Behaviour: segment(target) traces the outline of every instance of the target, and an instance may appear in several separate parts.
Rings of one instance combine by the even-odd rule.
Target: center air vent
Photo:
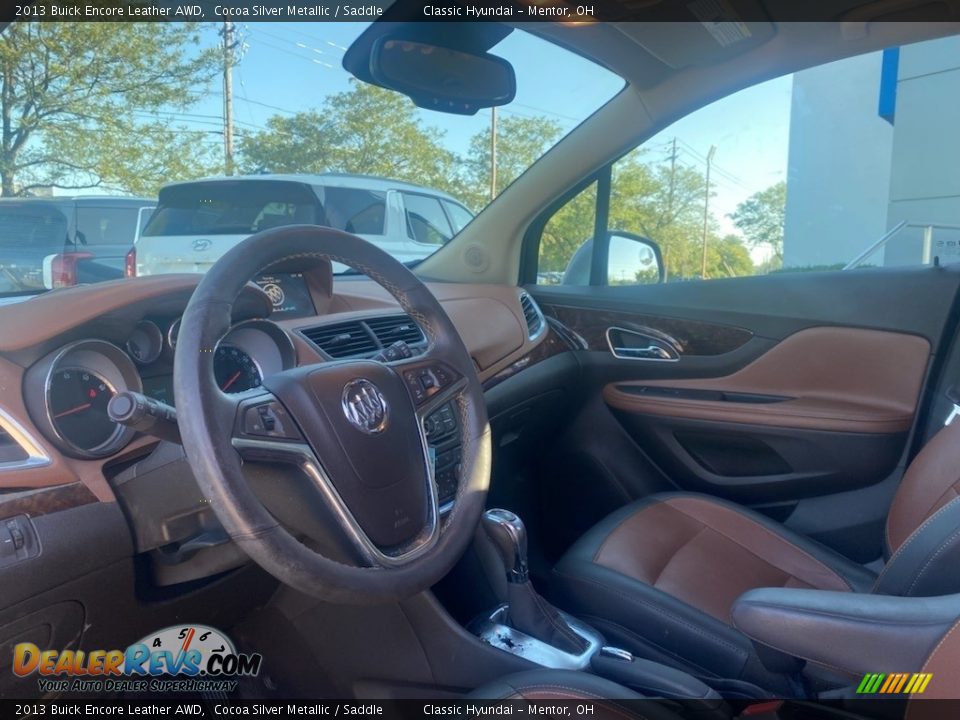
[[[539,308],[531,297],[526,293],[520,294],[520,302],[528,330],[528,335],[531,340],[537,337],[545,327],[545,320]]]
[[[393,317],[375,318],[365,322],[381,344],[385,347],[402,340],[409,345],[414,345],[424,342],[425,338],[419,326],[407,315],[402,315]]]
[[[336,359],[373,356],[382,349],[398,341],[403,341],[415,348],[424,344],[426,339],[418,325],[408,315],[393,315],[312,327],[301,331],[306,338],[329,356]]]
[[[362,322],[345,322],[331,325],[320,326],[303,330],[303,335],[326,354],[333,358],[343,358],[361,356],[374,353],[379,349],[376,339]]]

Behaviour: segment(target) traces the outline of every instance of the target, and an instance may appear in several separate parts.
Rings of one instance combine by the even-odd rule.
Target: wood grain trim
[[[837,327],[818,327],[804,330],[790,336],[736,373],[718,378],[649,381],[609,384],[602,393],[609,405],[621,411],[671,417],[794,428],[869,433],[894,433],[907,431],[912,423],[929,360],[930,346],[927,340],[917,336],[880,331]],[[642,396],[619,389],[618,385],[656,386],[784,396],[791,400],[765,404],[739,403],[682,398]]]
[[[743,328],[700,321],[602,309],[584,308],[551,304],[546,304],[541,307],[545,314],[558,320],[585,339],[589,350],[609,351],[606,335],[607,328],[615,327],[647,333],[659,338],[674,347],[680,355],[711,356],[719,355],[736,350],[748,342],[753,336],[752,332]]]
[[[71,484],[51,488],[14,492],[8,492],[0,494],[0,519],[21,515],[32,517],[49,514],[92,503],[98,502],[97,497],[82,483],[76,482]]]
[[[489,390],[526,369],[557,355],[577,349],[563,334],[563,329],[556,327],[560,322],[553,319],[548,319],[548,329],[546,334],[540,342],[528,353],[483,382],[483,390]]]

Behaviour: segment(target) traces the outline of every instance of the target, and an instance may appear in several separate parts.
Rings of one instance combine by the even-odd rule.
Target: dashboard
[[[190,463],[180,445],[112,422],[106,410],[111,398],[123,391],[135,391],[175,407],[173,369],[182,315],[201,277],[196,274],[149,276],[57,290],[0,308],[0,460],[0,496],[6,497],[6,514],[57,512],[90,503],[121,505],[138,552],[146,557],[152,586],[163,587],[211,576],[245,564],[248,558],[230,543],[196,484]],[[384,288],[364,278],[338,278],[335,292],[328,262],[310,267],[278,267],[247,284],[234,303],[231,327],[215,348],[213,378],[223,393],[253,395],[266,377],[290,368],[341,359],[375,357],[402,339],[415,354],[426,346],[426,335]],[[534,381],[520,392],[507,380],[568,347],[556,342],[543,317],[519,287],[431,282],[430,287],[466,343],[486,390],[492,426],[503,425],[503,440],[515,450],[525,407],[531,393],[541,396],[545,388]],[[457,412],[448,402],[426,417],[423,429],[442,514],[451,511],[459,484],[462,457]],[[282,472],[266,463],[250,463],[248,480],[263,497],[297,497],[305,491],[295,474]],[[307,491],[300,504],[270,510],[295,527],[314,498]]]

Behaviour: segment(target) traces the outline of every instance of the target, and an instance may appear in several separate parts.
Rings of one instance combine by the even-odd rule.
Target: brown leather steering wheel
[[[208,271],[192,296],[181,321],[174,367],[174,385],[183,444],[199,485],[228,534],[255,562],[286,584],[325,601],[363,604],[399,600],[432,586],[450,570],[471,541],[483,509],[490,478],[490,438],[482,390],[474,365],[457,331],[435,297],[406,267],[377,247],[353,235],[318,226],[288,226],[260,232],[231,249]],[[320,257],[351,266],[384,287],[425,332],[429,346],[423,354],[393,364],[364,360],[333,361],[299,367],[264,378],[262,388],[235,395],[224,394],[214,382],[214,349],[230,328],[233,303],[248,280],[271,266]],[[327,557],[299,540],[268,511],[244,478],[243,459],[296,464],[303,478],[322,499],[322,506],[356,562]],[[424,432],[424,418],[445,403],[453,403],[462,445],[462,464],[457,494],[451,510],[441,515]],[[425,392],[418,379],[427,372],[434,387]]]

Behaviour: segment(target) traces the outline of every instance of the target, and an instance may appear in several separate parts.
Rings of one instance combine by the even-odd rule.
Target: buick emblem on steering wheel
[[[361,378],[349,382],[344,388],[342,396],[342,407],[347,420],[360,431],[372,435],[383,431],[387,425],[388,407],[386,400],[378,387],[368,380]]]

